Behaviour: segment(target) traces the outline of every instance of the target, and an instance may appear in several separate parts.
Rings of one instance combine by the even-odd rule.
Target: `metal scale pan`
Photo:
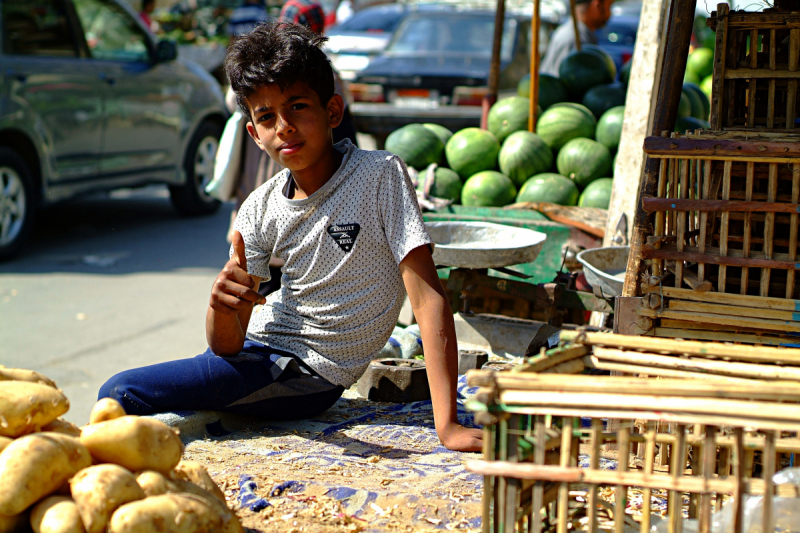
[[[435,244],[433,259],[436,265],[472,269],[502,268],[513,265],[533,262],[541,251],[547,236],[543,233],[523,228],[519,228],[486,222],[429,222],[426,226]]]

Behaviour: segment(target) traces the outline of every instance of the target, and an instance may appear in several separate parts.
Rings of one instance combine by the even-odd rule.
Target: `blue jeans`
[[[218,357],[210,349],[194,358],[171,361],[121,372],[110,379],[100,388],[98,398],[110,397],[119,401],[127,414],[146,415],[162,412],[186,410],[210,410],[249,415],[269,420],[287,420],[311,418],[330,408],[343,393],[344,387],[332,384],[317,374],[292,354],[271,348],[247,339],[241,352],[235,357]]]

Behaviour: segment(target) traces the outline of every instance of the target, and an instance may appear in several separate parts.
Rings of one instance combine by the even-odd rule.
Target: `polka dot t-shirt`
[[[269,280],[268,262],[272,256],[283,259],[281,289],[269,295],[266,304],[255,308],[248,327],[247,338],[293,353],[331,383],[348,387],[357,381],[388,339],[397,321],[405,294],[405,289],[398,265],[412,249],[432,243],[423,222],[412,184],[403,161],[389,152],[360,150],[345,139],[334,147],[345,155],[339,169],[324,186],[308,198],[290,201],[284,193],[291,174],[287,168],[254,191],[239,210],[234,226],[244,237],[248,273]]]

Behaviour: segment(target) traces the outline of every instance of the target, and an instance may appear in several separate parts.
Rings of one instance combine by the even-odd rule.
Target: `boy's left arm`
[[[457,417],[457,378],[458,352],[452,311],[434,265],[429,246],[423,245],[409,252],[400,264],[400,271],[416,318],[420,328],[425,354],[425,360],[433,406],[435,425],[438,437],[444,446],[452,450],[476,452],[482,449],[482,430],[460,426]]]

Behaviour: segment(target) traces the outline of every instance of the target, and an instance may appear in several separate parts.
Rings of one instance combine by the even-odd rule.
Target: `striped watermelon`
[[[588,185],[581,194],[578,200],[578,205],[582,207],[595,207],[608,209],[610,201],[613,184],[613,179],[605,177],[595,180]]]
[[[589,89],[583,97],[582,104],[592,111],[592,112],[598,120],[605,112],[613,107],[625,105],[627,89],[622,83],[613,83],[597,86]]]
[[[595,135],[595,139],[612,151],[616,151],[619,145],[620,141],[625,109],[625,106],[618,106],[610,109],[603,114],[598,122]]]
[[[611,174],[612,157],[608,148],[596,141],[586,138],[575,138],[565,144],[558,154],[556,164],[559,174],[566,176],[573,180],[579,188],[583,188],[596,179]]]
[[[579,104],[565,103],[559,103],[552,106],[542,114],[537,123],[537,133],[554,151],[558,151],[570,140],[581,137],[586,138],[591,138],[595,135],[596,120],[590,110]]]
[[[489,207],[501,207],[509,204],[513,202],[517,194],[517,190],[510,178],[496,171],[482,171],[471,176],[464,184],[461,195],[462,197],[462,204],[466,206]]]
[[[524,183],[517,197],[517,202],[548,202],[566,206],[573,206],[577,203],[579,196],[578,188],[572,180],[556,173],[543,173],[531,177]]]
[[[616,77],[613,61],[608,62],[594,50],[583,50],[573,52],[563,59],[559,66],[559,77],[566,86],[572,99],[580,100],[587,91],[594,86],[612,83]]]
[[[497,138],[498,142],[502,144],[506,137],[515,131],[526,130],[528,126],[528,119],[530,103],[529,99],[519,96],[515,96],[499,100],[492,106],[488,114],[487,121],[488,130]],[[541,115],[541,109],[539,109],[538,115]]]
[[[455,133],[447,143],[445,147],[446,158],[451,169],[457,172],[463,180],[483,170],[492,170],[497,168],[497,159],[500,149],[500,145],[494,135],[488,131],[473,127],[463,129]]]
[[[545,110],[553,104],[564,101],[568,98],[566,87],[561,80],[554,76],[542,73],[539,76],[538,103],[541,109]],[[517,94],[528,99],[530,95],[530,74],[523,77],[517,86]]]
[[[498,159],[501,172],[509,177],[519,187],[531,176],[547,171],[552,167],[554,158],[552,151],[540,136],[527,131],[518,131],[510,134],[501,147]]]
[[[429,129],[420,124],[409,124],[391,133],[384,142],[386,150],[397,155],[410,167],[417,169],[422,169],[433,163],[440,161],[444,145],[439,137]]]

